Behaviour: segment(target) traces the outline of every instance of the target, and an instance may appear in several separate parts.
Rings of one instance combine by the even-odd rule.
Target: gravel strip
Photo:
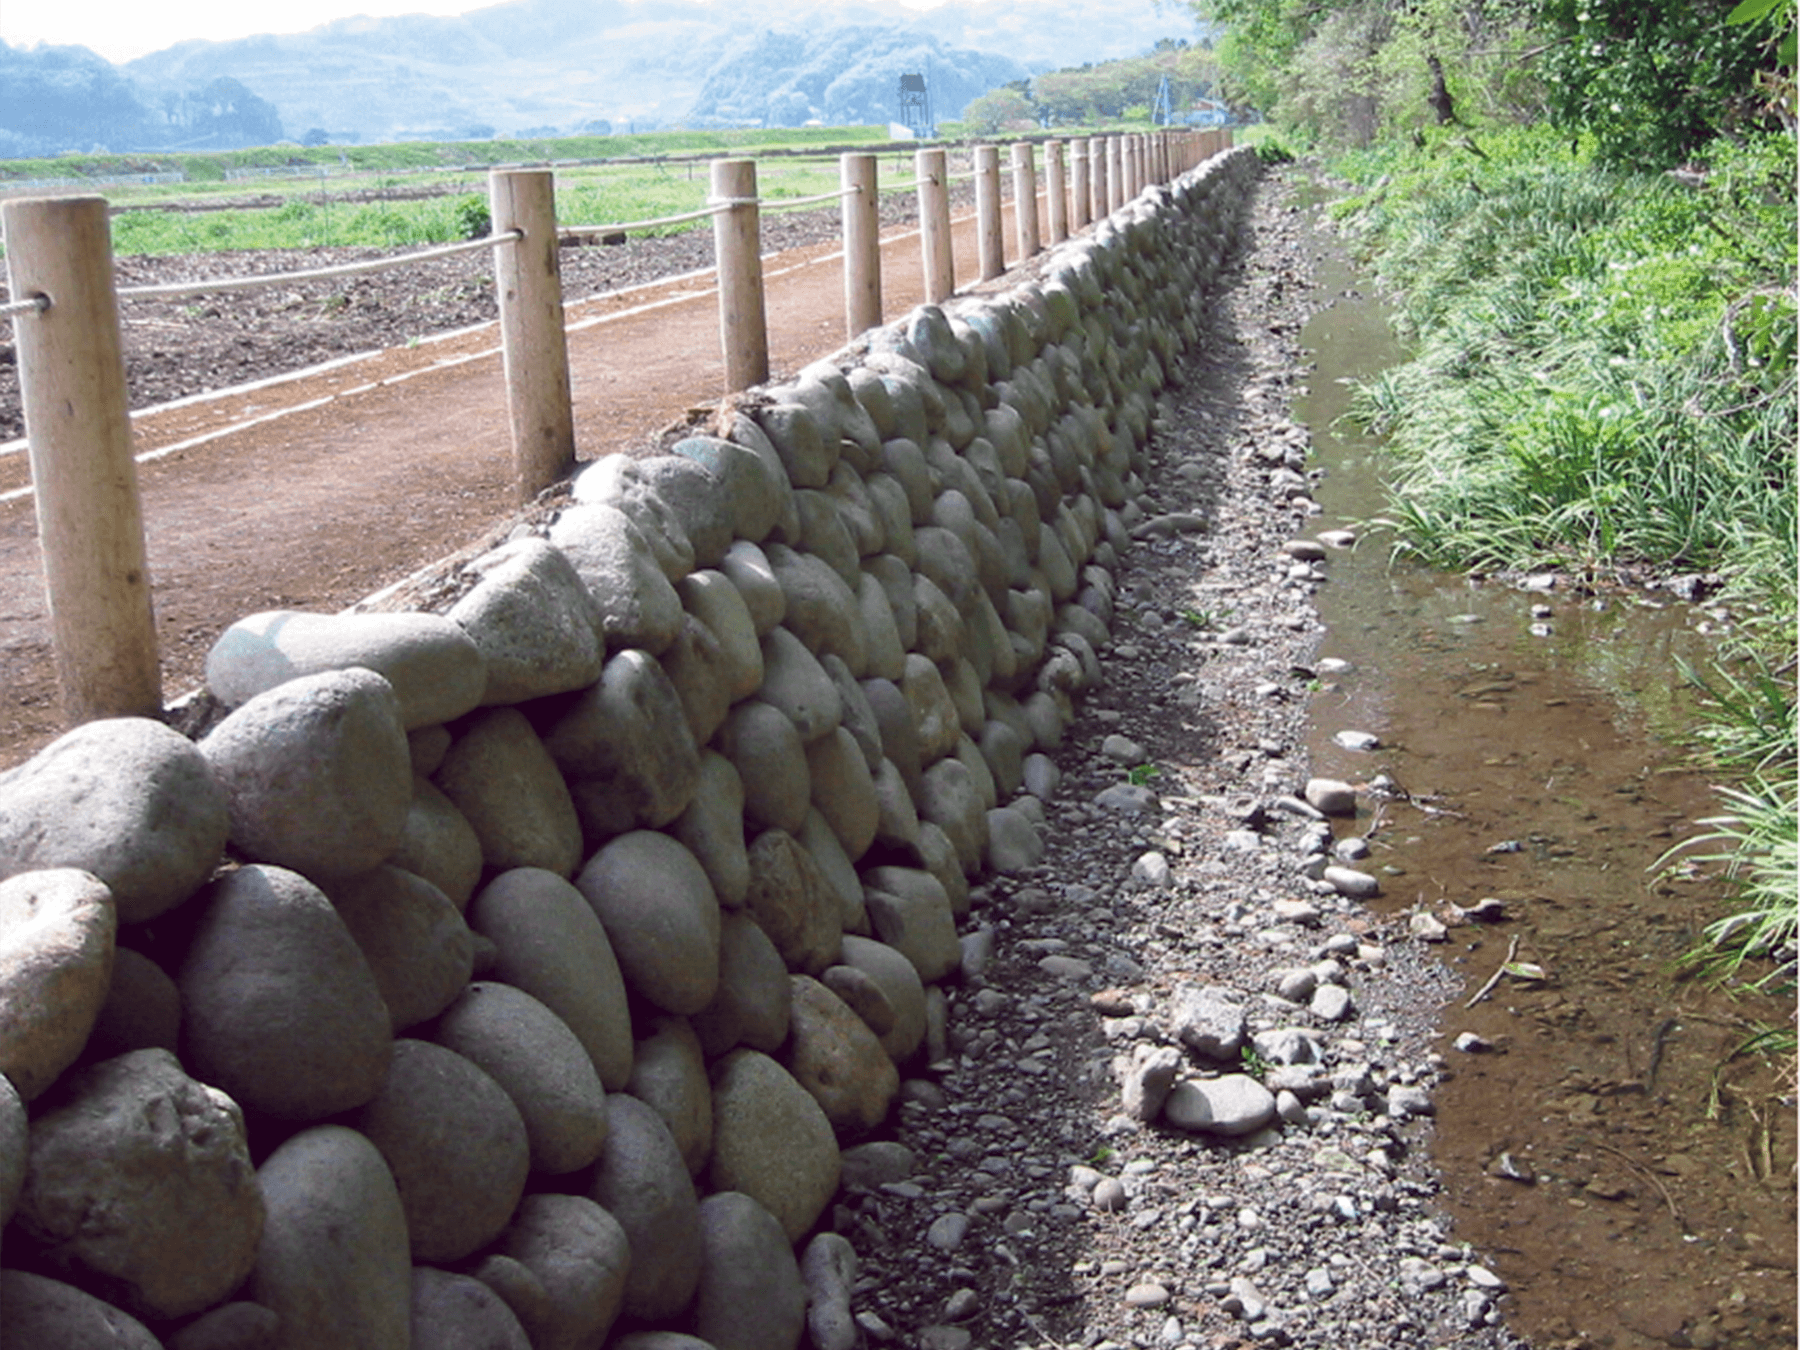
[[[1220,295],[1208,299],[1203,354],[1162,402],[1135,534],[1142,538],[1118,575],[1103,685],[1089,696],[1052,769],[1035,765],[1050,847],[1042,864],[979,888],[964,939],[964,965],[930,1075],[907,1083],[894,1135],[847,1154],[855,1185],[834,1218],[863,1258],[856,1307],[870,1342],[954,1350],[969,1346],[1220,1347],[1255,1344],[1382,1350],[1521,1346],[1501,1325],[1505,1289],[1433,1209],[1438,1187],[1428,1161],[1436,1009],[1455,992],[1453,978],[1412,939],[1321,879],[1326,828],[1305,801],[1305,706],[1319,628],[1311,597],[1328,562],[1298,561],[1283,546],[1308,532],[1307,434],[1285,416],[1303,365],[1297,345],[1310,262],[1285,187],[1264,181],[1252,247]]]

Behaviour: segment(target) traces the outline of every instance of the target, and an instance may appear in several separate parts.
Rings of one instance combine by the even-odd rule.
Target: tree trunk
[[[1432,88],[1428,101],[1434,112],[1439,125],[1457,123],[1452,97],[1448,91],[1441,61],[1435,54],[1429,54],[1426,59],[1432,78]]]

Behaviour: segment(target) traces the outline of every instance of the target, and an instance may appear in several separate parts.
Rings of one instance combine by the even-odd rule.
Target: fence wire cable
[[[617,233],[689,222],[707,217],[720,215],[738,207],[755,206],[765,210],[778,210],[802,207],[861,193],[860,186],[794,199],[771,199],[758,197],[736,198],[709,198],[707,206],[691,212],[631,222],[559,226],[559,234],[563,236]]]
[[[512,230],[476,240],[417,251],[402,256],[300,271],[264,274],[202,281],[169,283],[121,288],[116,292],[120,298],[177,297],[211,293],[247,291],[301,282],[367,274],[396,269],[415,263],[493,247],[505,243],[517,242],[525,238],[522,231]]]
[[[0,319],[35,312],[41,313],[51,308],[51,298],[47,295],[38,295],[27,299],[0,304]]]

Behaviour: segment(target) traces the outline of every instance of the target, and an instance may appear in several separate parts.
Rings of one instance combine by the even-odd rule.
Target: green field
[[[604,225],[683,213],[703,206],[708,190],[708,159],[724,152],[759,158],[759,192],[767,200],[795,199],[837,189],[840,177],[835,152],[807,155],[808,148],[883,143],[885,127],[842,127],[736,132],[664,132],[633,136],[304,148],[288,146],[211,155],[67,157],[50,161],[0,161],[0,185],[7,179],[81,178],[178,171],[188,176],[186,183],[105,185],[97,189],[115,205],[114,247],[120,255],[331,246],[399,247],[461,240],[484,232],[488,166],[504,164],[555,166],[558,220],[565,225]],[[904,152],[881,163],[883,185],[912,184],[911,158]],[[290,173],[228,180],[226,171],[277,167]],[[665,229],[707,228],[705,220]]]

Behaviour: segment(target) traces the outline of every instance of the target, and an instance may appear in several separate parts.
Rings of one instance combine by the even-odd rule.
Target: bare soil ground
[[[167,702],[198,686],[211,642],[235,618],[269,608],[340,609],[508,526],[516,509],[488,258],[474,253],[371,276],[294,284],[263,292],[182,300],[123,300],[121,315]],[[709,231],[562,251],[579,458],[647,446],[660,430],[723,392]],[[20,762],[63,730],[25,453],[17,442],[0,451],[0,765]],[[844,343],[836,208],[763,217],[772,363],[789,372]],[[371,249],[119,258],[119,286],[254,272],[286,272],[374,254]],[[883,201],[886,311],[899,315],[922,298],[912,194],[896,194]],[[0,345],[0,443],[23,434],[11,342]],[[958,276],[975,274],[973,220],[957,225]]]

